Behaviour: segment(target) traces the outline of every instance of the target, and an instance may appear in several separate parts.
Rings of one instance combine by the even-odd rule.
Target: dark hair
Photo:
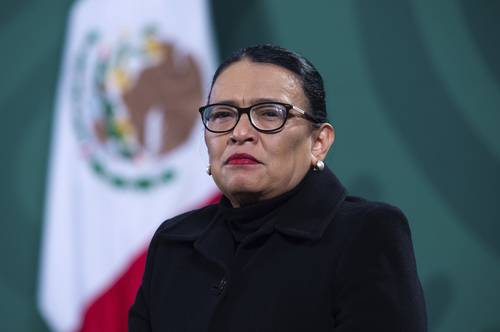
[[[215,72],[212,81],[208,98],[210,98],[213,86],[220,74],[230,65],[241,60],[246,59],[256,63],[264,63],[276,65],[286,69],[296,74],[302,84],[303,91],[309,103],[310,110],[309,114],[319,123],[327,122],[327,117],[325,95],[323,80],[321,76],[312,63],[302,56],[296,53],[277,46],[265,44],[248,47],[239,50],[234,53],[228,58],[222,62]]]

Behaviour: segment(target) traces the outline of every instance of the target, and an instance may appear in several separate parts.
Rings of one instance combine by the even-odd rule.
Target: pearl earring
[[[313,168],[314,171],[322,171],[324,169],[325,165],[323,161],[321,160],[317,160]]]
[[[206,168],[206,173],[210,176],[212,175],[211,170],[211,166],[209,163]]]

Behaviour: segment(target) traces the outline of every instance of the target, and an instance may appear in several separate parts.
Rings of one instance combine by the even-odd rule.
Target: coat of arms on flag
[[[197,113],[193,111],[202,103],[202,86],[200,68],[192,55],[181,53],[173,44],[162,41],[154,27],[146,27],[134,38],[120,38],[115,48],[101,43],[99,31],[91,30],[83,39],[76,55],[71,83],[71,97],[74,126],[81,145],[82,153],[95,173],[116,187],[147,188],[170,181],[175,174],[174,170],[169,168],[157,170],[157,174],[147,174],[148,163],[157,163],[171,151],[188,140],[197,118]],[[126,174],[135,171],[139,172],[135,176]],[[129,167],[128,172],[122,168]]]

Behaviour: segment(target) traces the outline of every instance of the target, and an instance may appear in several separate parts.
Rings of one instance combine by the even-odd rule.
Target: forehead
[[[273,64],[263,63],[255,63],[245,59],[234,63],[229,66],[222,72],[213,85],[210,101],[211,103],[222,102],[229,102],[234,103],[240,106],[248,106],[258,101],[265,100],[271,100],[284,102],[304,107],[305,97],[302,87],[302,84],[296,74],[282,67]]]

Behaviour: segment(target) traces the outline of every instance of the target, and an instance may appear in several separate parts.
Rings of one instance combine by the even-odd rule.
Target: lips
[[[233,165],[247,165],[258,164],[261,162],[260,161],[256,159],[256,158],[249,154],[243,153],[236,153],[232,155],[227,159],[226,164]]]

